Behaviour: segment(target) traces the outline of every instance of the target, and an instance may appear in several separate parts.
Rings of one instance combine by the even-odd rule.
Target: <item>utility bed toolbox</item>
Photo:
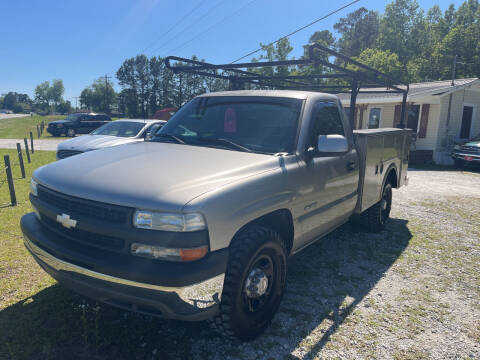
[[[381,194],[385,172],[390,170],[391,166],[395,168],[397,175],[397,187],[406,185],[408,168],[409,152],[411,137],[411,129],[381,128],[377,129],[355,130],[354,137],[360,163],[359,165],[360,175],[358,189],[358,200],[355,212],[360,213],[364,211],[379,201]]]

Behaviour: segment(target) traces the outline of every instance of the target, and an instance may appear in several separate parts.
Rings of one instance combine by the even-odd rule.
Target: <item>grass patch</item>
[[[12,118],[4,119],[0,120],[0,138],[10,138],[19,139],[28,138],[31,131],[35,139],[37,138],[37,131],[36,126],[40,124],[43,120],[45,123],[45,127],[50,121],[61,119],[63,119],[67,116],[45,116],[36,115],[32,116],[28,116],[16,118]],[[41,137],[43,139],[54,139],[55,137],[51,136],[45,129]]]

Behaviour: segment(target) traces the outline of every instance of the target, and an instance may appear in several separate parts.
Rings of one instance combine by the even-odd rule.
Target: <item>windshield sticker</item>
[[[227,133],[235,133],[237,130],[236,114],[235,110],[233,106],[229,106],[225,111],[224,122],[224,132]]]

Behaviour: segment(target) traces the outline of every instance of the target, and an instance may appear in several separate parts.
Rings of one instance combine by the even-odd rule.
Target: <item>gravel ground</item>
[[[59,143],[66,140],[51,139],[47,140],[39,139],[34,139],[34,150],[52,151],[56,151]],[[16,144],[20,142],[22,149],[24,149],[24,139],[0,139],[0,149],[16,149]],[[28,143],[30,147],[30,139],[28,139]]]
[[[264,335],[250,343],[229,343],[205,330],[191,340],[192,352],[196,358],[223,359],[332,359],[336,358],[345,359],[480,359],[480,276],[477,270],[480,257],[480,229],[478,212],[480,208],[480,173],[447,171],[430,171],[410,170],[410,185],[394,192],[394,204],[388,228],[380,234],[372,235],[357,231],[347,225],[290,259],[286,293],[279,312]]]

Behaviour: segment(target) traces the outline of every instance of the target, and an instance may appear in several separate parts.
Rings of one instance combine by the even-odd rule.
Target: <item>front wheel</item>
[[[284,243],[278,234],[270,229],[258,226],[253,226],[245,230],[234,239],[230,248],[229,263],[226,271],[222,296],[218,315],[211,322],[213,328],[223,335],[231,338],[237,337],[243,340],[251,340],[258,336],[271,322],[280,304],[284,292],[286,276],[286,252]]]
[[[68,130],[67,128],[66,135],[70,137],[74,137],[76,133],[74,129],[73,128],[69,128]]]
[[[384,229],[390,214],[392,202],[392,186],[390,183],[386,183],[382,190],[382,195],[381,200],[361,214],[361,222],[363,226],[365,226],[368,231],[373,232],[378,232]]]

